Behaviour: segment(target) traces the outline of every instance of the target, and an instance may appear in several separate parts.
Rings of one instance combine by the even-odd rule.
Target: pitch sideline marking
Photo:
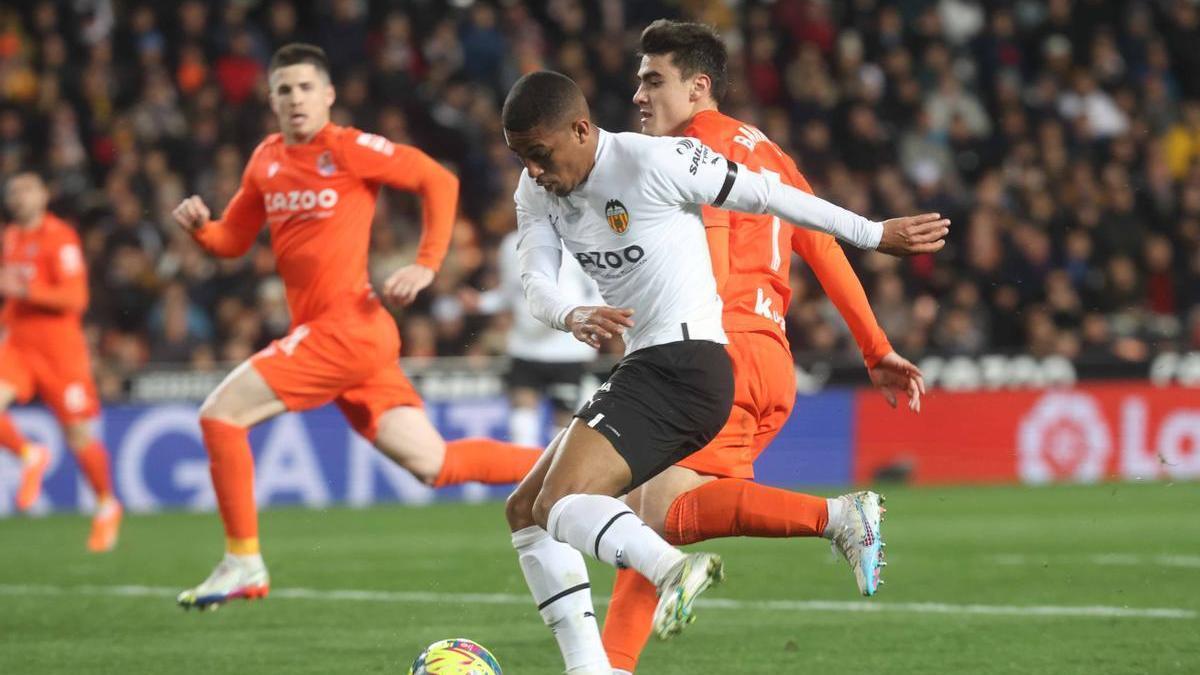
[[[774,600],[752,601],[716,598],[698,600],[703,607],[733,610],[814,611],[880,613],[886,612],[928,614],[1014,616],[1127,618],[1150,619],[1192,620],[1200,617],[1198,611],[1181,608],[1139,608],[1108,606],[1038,606],[893,602],[798,600]],[[358,590],[324,590],[305,588],[278,588],[271,591],[270,598],[330,601],[412,603],[446,603],[532,606],[532,599],[528,595],[506,594],[475,594]],[[45,585],[0,585],[0,595],[23,596],[85,595],[94,596],[174,598],[178,591],[174,588],[131,585],[100,586],[92,585],[73,587]],[[607,604],[607,599],[597,598],[595,604]]]

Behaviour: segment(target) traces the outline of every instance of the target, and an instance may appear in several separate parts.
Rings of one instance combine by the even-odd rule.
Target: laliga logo
[[[1111,471],[1123,478],[1157,478],[1190,479],[1200,478],[1200,410],[1188,406],[1182,401],[1165,404],[1160,401],[1157,411],[1152,411],[1153,400],[1149,394],[1122,396],[1106,415],[1097,397],[1082,392],[1054,392],[1041,397],[1020,423],[1017,430],[1018,468],[1021,479],[1032,484],[1062,480],[1092,482],[1102,479]]]
[[[295,190],[287,192],[269,192],[264,194],[264,205],[268,214],[283,211],[307,211],[319,206],[323,209],[329,209],[337,204],[339,197],[337,190],[326,188],[316,192],[309,190]]]
[[[1112,434],[1104,417],[1093,398],[1087,394],[1058,392],[1043,396],[1020,423],[1017,433],[1020,477],[1024,482],[1043,483],[1066,479],[1090,482],[1099,481],[1104,475],[1106,462],[1112,450]]]

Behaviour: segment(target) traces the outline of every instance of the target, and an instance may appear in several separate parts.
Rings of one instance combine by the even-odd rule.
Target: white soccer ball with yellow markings
[[[438,641],[426,648],[415,660],[409,670],[409,675],[502,675],[502,670],[497,660],[486,648],[468,639],[457,638]]]

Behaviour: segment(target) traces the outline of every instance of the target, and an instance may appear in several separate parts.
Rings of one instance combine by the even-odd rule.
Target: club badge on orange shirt
[[[337,171],[337,167],[333,160],[332,155],[330,151],[325,151],[318,157],[317,164],[318,173],[325,178],[333,175]]]
[[[619,200],[614,199],[607,201],[605,209],[605,213],[607,221],[611,229],[618,235],[623,235],[627,230],[629,226],[629,215],[627,209]]]

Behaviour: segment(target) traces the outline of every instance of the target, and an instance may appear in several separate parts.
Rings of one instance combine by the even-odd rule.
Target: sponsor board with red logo
[[[919,416],[892,409],[874,392],[859,391],[855,407],[854,478],[857,483],[869,482],[881,476],[905,477],[917,484],[948,483],[1022,482],[1036,484],[1060,482],[1093,482],[1109,479],[1185,480],[1200,478],[1200,389],[1176,386],[1158,387],[1140,382],[1079,385],[1071,388],[1030,391],[947,392],[931,391]]]

